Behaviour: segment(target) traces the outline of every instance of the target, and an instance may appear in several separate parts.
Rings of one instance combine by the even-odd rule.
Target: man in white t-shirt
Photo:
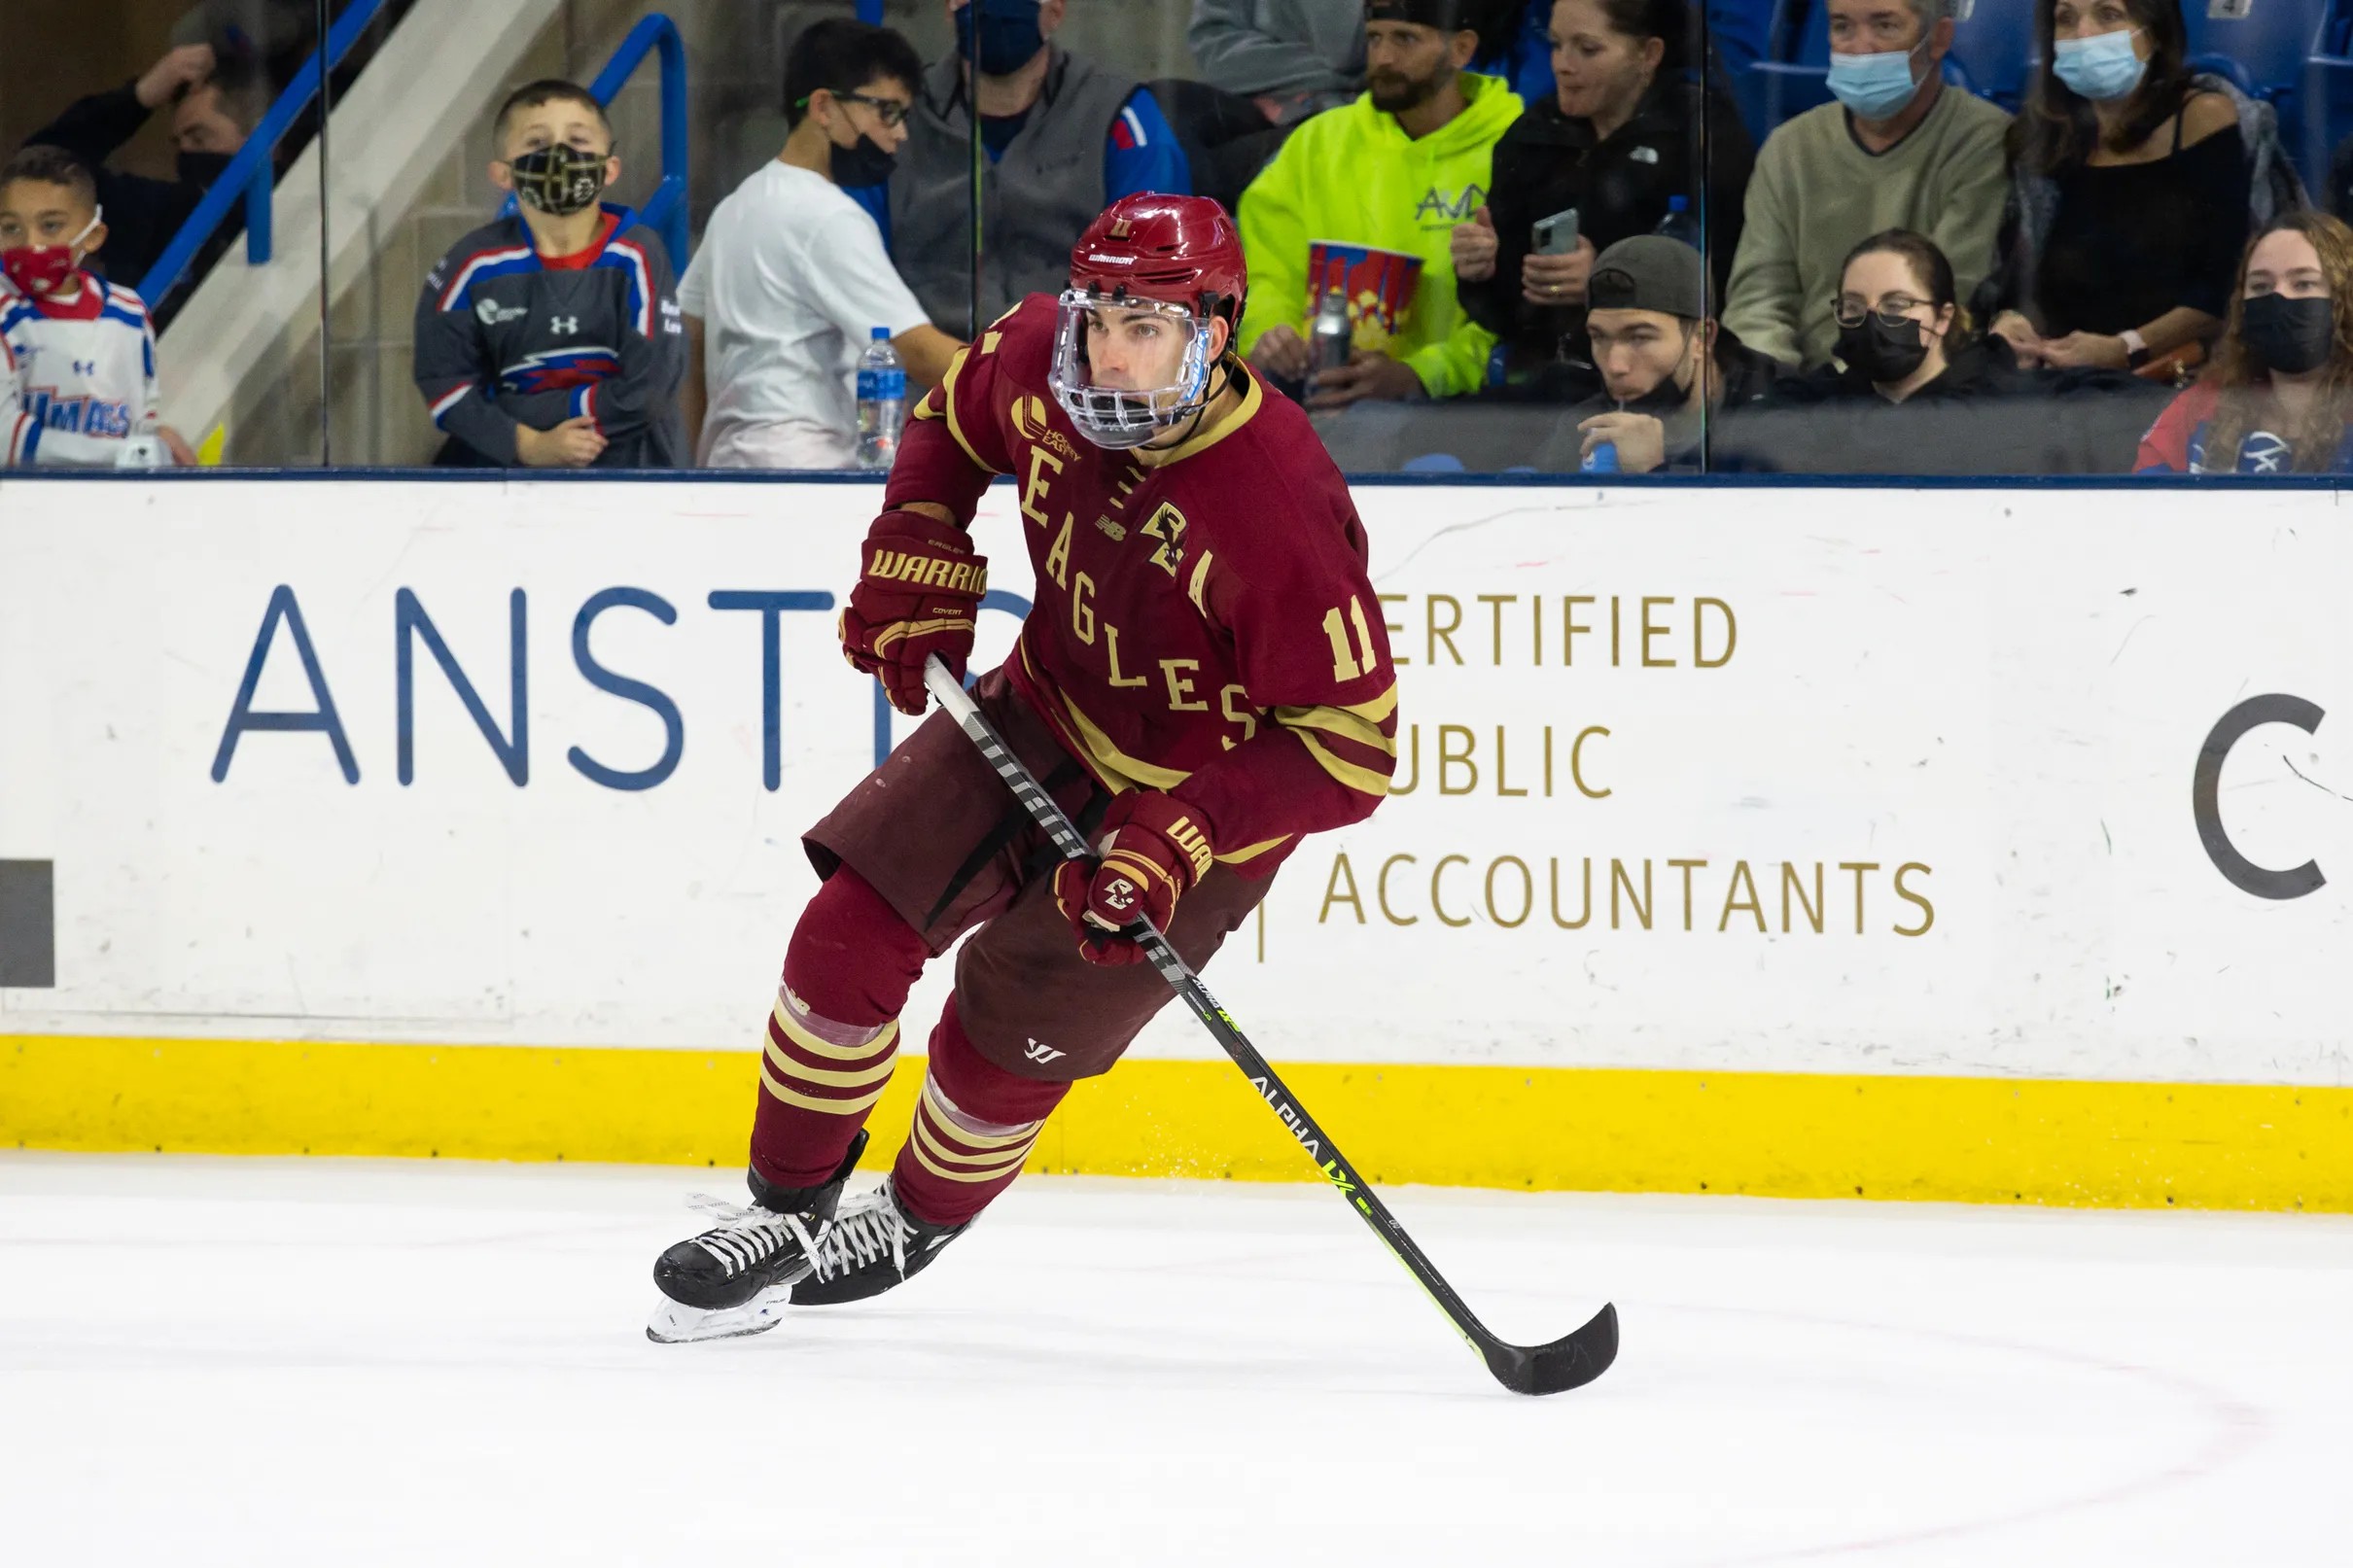
[[[922,59],[901,36],[890,30],[837,17],[811,24],[793,45],[784,75],[790,132],[780,156],[750,177],[717,207],[679,290],[691,358],[682,401],[697,465],[723,468],[837,469],[853,465],[856,447],[855,368],[876,327],[887,331],[906,368],[911,399],[941,380],[961,343],[932,326],[891,263],[874,217],[841,188],[882,188],[905,136],[904,118],[921,84]]]

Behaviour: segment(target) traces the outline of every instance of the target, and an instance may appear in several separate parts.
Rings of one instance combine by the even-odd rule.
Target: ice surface
[[[1543,1401],[1501,1392],[1354,1218],[1323,1189],[1027,1178],[926,1274],[884,1301],[806,1315],[754,1340],[664,1348],[643,1339],[653,1255],[695,1224],[679,1200],[696,1188],[737,1196],[723,1170],[0,1154],[0,1513],[8,1561],[26,1564],[663,1564],[1367,1565],[2088,1564],[2335,1564],[2353,1552],[2353,1222],[2340,1217],[2085,1212],[1400,1191],[1398,1214],[1498,1333],[1531,1342],[1566,1332],[1611,1296],[1623,1314],[1624,1353],[1598,1384]]]

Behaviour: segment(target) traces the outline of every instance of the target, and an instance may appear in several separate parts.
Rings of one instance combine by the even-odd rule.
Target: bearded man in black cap
[[[1354,101],[1305,121],[1244,193],[1238,218],[1253,282],[1238,339],[1251,366],[1286,390],[1301,389],[1310,407],[1335,408],[1361,401],[1404,401],[1463,396],[1483,386],[1494,336],[1468,318],[1456,298],[1452,232],[1487,201],[1493,147],[1521,113],[1522,103],[1503,81],[1465,69],[1481,43],[1472,0],[1364,0],[1368,90]],[[1321,293],[1342,279],[1308,277],[1312,247],[1318,241],[1372,248],[1420,259],[1410,297],[1393,316],[1367,305],[1372,291],[1347,284],[1352,341],[1349,362],[1317,370],[1308,343],[1309,326]]]
[[[1615,449],[1617,472],[1700,471],[1706,420],[1762,399],[1779,367],[1773,360],[1747,348],[1716,321],[1711,288],[1700,253],[1677,239],[1638,234],[1612,245],[1596,258],[1589,284],[1588,331],[1605,393],[1570,410],[1537,467],[1562,470],[1577,468],[1604,443]]]

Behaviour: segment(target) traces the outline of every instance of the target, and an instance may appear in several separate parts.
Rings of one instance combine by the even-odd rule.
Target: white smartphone
[[[1535,222],[1531,226],[1530,249],[1536,255],[1563,255],[1575,251],[1579,236],[1579,214],[1577,209],[1569,208]]]

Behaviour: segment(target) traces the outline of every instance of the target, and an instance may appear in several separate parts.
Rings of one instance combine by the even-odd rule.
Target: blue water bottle
[[[871,470],[887,470],[893,466],[903,427],[906,390],[905,371],[886,327],[872,328],[870,344],[859,362],[856,378],[857,413],[857,461],[860,468]]]
[[[1614,474],[1620,471],[1618,454],[1614,442],[1604,441],[1596,445],[1583,459],[1580,466],[1582,472]]]

